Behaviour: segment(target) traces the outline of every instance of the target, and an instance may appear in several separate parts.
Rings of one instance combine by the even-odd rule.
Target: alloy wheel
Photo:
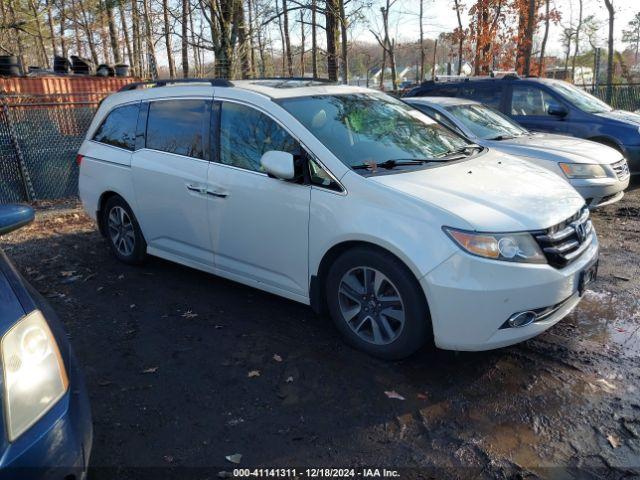
[[[135,236],[134,227],[130,217],[126,210],[120,206],[115,206],[109,211],[108,222],[108,232],[112,243],[118,253],[126,257],[130,256],[133,252],[135,247]]]
[[[376,345],[383,345],[388,344],[396,340],[402,331],[405,321],[405,311],[402,299],[396,286],[381,272],[373,268],[360,266],[352,269],[343,275],[339,285],[338,293],[340,310],[343,318],[349,326],[361,339]]]

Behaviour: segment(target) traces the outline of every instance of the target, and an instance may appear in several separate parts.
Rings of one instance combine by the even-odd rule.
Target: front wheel
[[[114,196],[108,200],[103,211],[103,223],[105,230],[108,243],[114,255],[121,261],[128,264],[139,264],[143,262],[146,257],[146,250],[147,246],[138,223],[129,205],[120,196]]]
[[[332,317],[337,327],[351,345],[376,357],[387,359],[400,359],[411,355],[424,345],[431,336],[431,324],[427,304],[419,284],[409,269],[392,255],[374,249],[358,248],[346,252],[337,259],[329,271],[326,284],[327,303]]]

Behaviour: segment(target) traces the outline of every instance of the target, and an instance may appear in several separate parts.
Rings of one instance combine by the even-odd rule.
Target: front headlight
[[[454,229],[445,226],[443,229],[457,245],[465,251],[473,255],[491,259],[514,262],[535,263],[546,263],[546,258],[530,233],[478,233]]]
[[[3,337],[1,343],[2,363],[4,374],[4,408],[9,441],[14,441],[44,415],[65,393],[68,387],[68,377],[57,344],[40,310],[35,310],[16,323]]]
[[[565,163],[559,163],[559,165],[566,177],[572,179],[606,178],[608,176],[606,171],[600,164],[587,164]]]

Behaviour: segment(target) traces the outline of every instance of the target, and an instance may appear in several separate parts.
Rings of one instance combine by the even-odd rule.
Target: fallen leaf
[[[172,463],[174,461],[174,457],[170,455],[167,455],[163,456],[164,461],[168,463]]]
[[[103,290],[105,288],[102,286],[100,286],[96,288],[96,291],[99,292]]]
[[[614,449],[619,447],[620,445],[619,439],[613,435],[611,435],[611,434],[607,436],[607,440],[608,440],[610,444]]]
[[[286,378],[286,383],[292,383],[294,380],[293,376],[290,376]]]
[[[605,379],[602,378],[595,381],[600,384],[602,389],[609,393],[611,393],[616,390],[616,386]]]
[[[119,279],[117,280],[123,280],[125,278],[124,274],[120,274],[117,278]]]
[[[142,371],[143,374],[156,373],[159,367],[157,366],[153,366],[155,367],[150,367]]]
[[[247,375],[248,378],[259,377],[260,375],[260,371],[258,370],[251,370],[253,371],[249,371]]]
[[[283,360],[281,356],[277,354],[274,354],[273,357],[272,357],[274,361],[278,362],[282,362],[282,360]]]
[[[136,304],[132,304],[128,307],[131,309],[132,309],[136,308]]]
[[[237,453],[235,454],[226,456],[225,459],[230,462],[233,463],[238,464],[241,462],[242,456],[242,455]]]
[[[418,393],[417,396],[417,398],[422,400],[426,400],[428,399],[427,395],[426,395],[422,393]]]
[[[188,310],[181,315],[184,318],[194,318],[198,316],[198,314],[194,313],[190,310]]]
[[[62,271],[60,272],[61,276],[66,277],[70,277],[76,272],[74,271]]]
[[[387,397],[391,399],[404,400],[406,399],[395,391],[386,391],[384,392]]]
[[[113,383],[109,380],[99,380],[98,383],[99,386],[108,386],[112,384]]]

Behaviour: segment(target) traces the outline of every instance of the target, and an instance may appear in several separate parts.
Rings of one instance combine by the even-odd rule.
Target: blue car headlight
[[[35,310],[20,320],[3,336],[0,347],[4,374],[4,408],[9,441],[14,441],[35,423],[64,395],[68,388],[68,378],[59,349],[46,321],[39,310]]]

